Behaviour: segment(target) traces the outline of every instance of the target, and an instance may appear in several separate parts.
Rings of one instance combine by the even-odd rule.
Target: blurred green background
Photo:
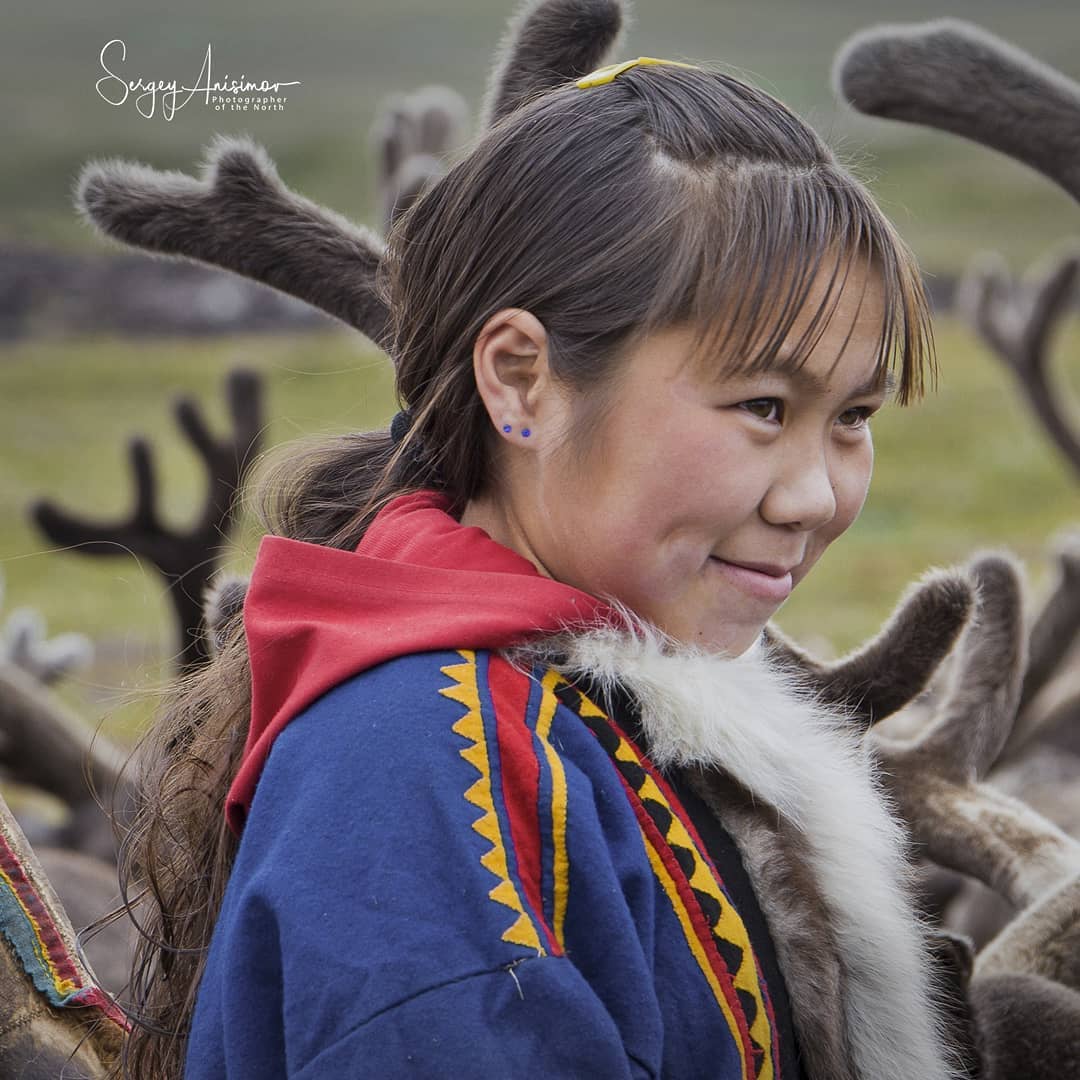
[[[359,221],[376,224],[369,130],[380,98],[436,81],[455,86],[476,109],[511,6],[486,0],[367,2],[348,8],[321,0],[251,6],[194,0],[173,9],[125,0],[71,4],[41,0],[4,12],[0,74],[7,153],[0,171],[0,247],[28,243],[96,253],[110,248],[72,212],[69,190],[79,167],[90,158],[119,157],[192,173],[214,132],[248,133],[266,147],[288,186]],[[96,640],[96,664],[67,682],[62,692],[88,719],[125,738],[144,724],[176,643],[163,585],[153,570],[130,558],[99,560],[50,551],[25,518],[29,500],[46,496],[73,510],[105,518],[125,512],[131,496],[124,441],[137,431],[153,437],[167,497],[165,518],[181,525],[200,505],[202,472],[171,418],[170,400],[178,392],[197,396],[220,432],[225,422],[221,393],[225,371],[241,362],[267,376],[268,446],[308,433],[346,431],[385,423],[394,410],[389,362],[356,334],[331,331],[200,340],[27,340],[0,347],[0,569],[7,586],[0,618],[17,606],[37,606],[53,633],[81,629]],[[843,651],[878,629],[907,583],[930,567],[962,561],[978,548],[1007,546],[1027,563],[1034,596],[1048,584],[1047,541],[1078,518],[1077,483],[1016,395],[1011,378],[965,327],[943,312],[937,322],[941,377],[937,392],[909,409],[887,408],[876,420],[876,476],[862,518],[829,552],[776,619],[781,628],[814,647]],[[951,278],[982,248],[998,250],[1019,270],[1079,232],[1080,208],[1045,180],[1015,163],[958,139],[860,118],[834,102],[828,81],[832,56],[847,34],[897,16],[895,7],[878,0],[822,3],[640,0],[618,54],[720,61],[781,97],[813,122],[865,178],[931,274]],[[193,81],[212,42],[215,74],[300,81],[282,114],[216,114],[194,100],[170,120],[108,105],[95,91],[101,46],[114,37],[127,44],[126,75]],[[1073,3],[995,3],[954,3],[946,13],[978,22],[1074,77],[1080,77],[1080,15]],[[1073,399],[1080,383],[1080,329],[1074,320],[1055,341],[1054,372],[1059,393]],[[247,568],[258,539],[248,523],[231,563]],[[908,3],[904,22],[946,14],[933,4]]]

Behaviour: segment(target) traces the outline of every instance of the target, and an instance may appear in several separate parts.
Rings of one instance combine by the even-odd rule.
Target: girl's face
[[[542,573],[595,595],[611,594],[680,641],[736,655],[746,650],[828,546],[852,524],[863,506],[872,472],[873,448],[866,417],[885,402],[884,382],[873,380],[883,299],[873,279],[859,302],[863,284],[854,267],[831,319],[799,373],[711,378],[695,374],[687,360],[694,342],[690,327],[671,328],[648,337],[629,355],[586,461],[575,461],[555,435],[570,419],[571,399],[552,384],[529,400],[530,438],[508,437],[509,462],[499,502],[467,507],[463,522],[482,525],[497,539],[530,558]],[[796,342],[822,295],[814,290],[786,343]]]

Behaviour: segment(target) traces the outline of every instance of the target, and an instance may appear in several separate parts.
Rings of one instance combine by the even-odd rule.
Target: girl
[[[268,521],[238,625],[211,668],[167,710],[158,736],[166,748],[134,845],[158,906],[135,982],[144,1027],[130,1038],[128,1067],[138,1075],[237,1078],[371,1076],[939,1079],[952,1075],[932,996],[923,937],[906,895],[901,840],[853,734],[770,663],[760,640],[768,619],[861,510],[873,467],[869,419],[894,390],[901,405],[919,394],[931,354],[926,302],[913,258],[869,196],[807,126],[771,96],[716,71],[642,58],[554,88],[503,119],[395,227],[385,264],[399,399],[409,404],[387,431],[340,438],[270,476],[264,487]]]

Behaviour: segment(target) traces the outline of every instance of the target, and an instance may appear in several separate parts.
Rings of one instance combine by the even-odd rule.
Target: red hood
[[[321,695],[349,677],[392,658],[409,653],[453,648],[494,649],[574,623],[597,621],[607,606],[591,595],[541,575],[530,561],[493,540],[480,527],[464,527],[448,513],[450,499],[435,491],[427,490],[396,498],[379,512],[354,552],[269,535],[262,537],[244,604],[244,621],[252,673],[251,723],[242,762],[227,797],[226,812],[231,829],[239,833],[272,742],[289,721]]]

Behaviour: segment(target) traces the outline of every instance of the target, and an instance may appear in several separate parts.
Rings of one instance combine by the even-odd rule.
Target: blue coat
[[[747,1080],[780,1076],[781,1030],[754,941],[689,814],[614,716],[552,669],[520,673],[497,652],[460,650],[404,654],[347,679],[305,708],[277,738],[258,782],[208,957],[189,1038],[187,1080],[358,1077],[564,1077]]]

